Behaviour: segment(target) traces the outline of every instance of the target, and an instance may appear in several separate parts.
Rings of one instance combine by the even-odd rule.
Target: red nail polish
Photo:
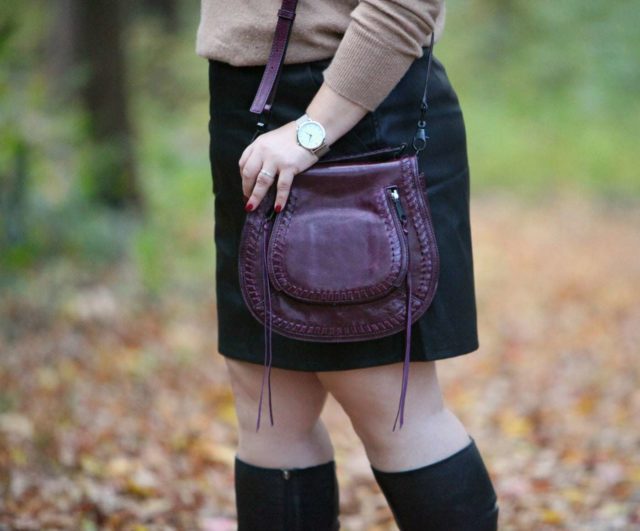
[[[254,207],[252,203],[247,203],[245,207],[245,211],[248,212],[252,211]]]
[[[277,205],[274,207],[274,211],[277,213],[280,213],[282,209],[282,206],[281,205]]]

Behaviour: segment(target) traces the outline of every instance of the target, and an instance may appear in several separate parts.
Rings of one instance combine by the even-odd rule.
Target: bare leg
[[[345,410],[364,445],[371,464],[373,474],[388,502],[397,524],[404,531],[493,531],[497,530],[498,512],[497,498],[490,477],[475,443],[456,416],[445,407],[437,378],[435,362],[412,362],[403,429],[392,431],[400,392],[398,384],[401,380],[402,364],[398,363],[364,369],[317,373],[325,388],[335,396]]]
[[[225,358],[229,371],[239,424],[239,445],[234,466],[238,531],[280,531],[284,529],[303,529],[307,531],[337,531],[339,527],[339,490],[332,444],[325,426],[319,417],[328,394],[313,372],[293,371],[272,367],[271,377],[274,414],[274,426],[267,421],[262,423],[257,433],[255,427],[263,370],[261,365]],[[265,410],[269,406],[263,402]]]
[[[363,443],[370,462],[375,467],[381,470],[401,470],[414,468],[438,461],[467,445],[470,439],[466,430],[458,418],[445,406],[437,377],[435,362],[412,362],[405,408],[405,419],[403,428],[391,431],[397,411],[402,371],[402,362],[357,370],[320,372],[316,373],[323,385],[343,407]]]
[[[267,402],[263,400],[263,409],[260,430],[256,433],[255,425],[263,372],[262,365],[237,360],[225,357],[230,377],[239,425],[239,434],[238,457],[253,464],[265,467],[305,467],[323,463],[333,459],[333,447],[326,428],[319,416],[326,401],[327,393],[314,372],[294,371],[271,367],[271,380],[274,420],[273,427],[269,422]]]

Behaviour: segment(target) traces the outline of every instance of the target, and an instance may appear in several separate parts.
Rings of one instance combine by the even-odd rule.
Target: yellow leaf
[[[131,494],[135,495],[142,498],[146,498],[154,496],[157,492],[158,482],[154,474],[149,470],[143,468],[139,468],[135,472],[127,481],[124,489]]]
[[[232,402],[226,402],[219,405],[217,409],[217,413],[216,417],[221,420],[225,421],[233,426],[237,425],[237,417],[235,407]]]
[[[518,415],[514,412],[508,410],[501,416],[500,423],[501,430],[507,435],[513,437],[520,437],[528,435],[532,432],[533,426],[531,422],[528,418]]]
[[[117,456],[110,459],[105,468],[106,474],[110,477],[119,477],[129,475],[134,471],[135,465],[132,460],[122,456]]]
[[[36,372],[36,377],[38,381],[39,387],[45,390],[50,391],[56,390],[60,382],[59,375],[57,371],[49,367],[42,367]]]
[[[156,491],[153,487],[142,484],[137,482],[133,480],[128,480],[125,486],[125,490],[130,494],[134,495],[141,498],[146,498],[150,497],[154,495]]]
[[[83,470],[90,474],[98,476],[102,474],[103,470],[103,466],[100,462],[88,455],[83,455],[80,460],[80,463]]]
[[[592,413],[594,409],[596,402],[595,398],[592,396],[586,395],[581,396],[576,405],[575,408],[577,412],[583,415],[588,415]]]
[[[10,448],[10,454],[12,462],[17,465],[25,465],[27,462],[27,457],[25,452],[21,448],[15,447]]]
[[[579,503],[584,501],[584,492],[579,489],[571,487],[572,488],[567,488],[562,490],[562,495],[567,501]]]
[[[236,451],[234,447],[226,446],[221,444],[217,444],[211,441],[205,440],[198,440],[191,449],[194,454],[209,461],[222,463],[228,466],[233,466]]]
[[[640,483],[640,467],[637,466],[632,468],[629,474],[629,478],[632,482],[636,483]]]
[[[563,524],[564,520],[563,516],[558,512],[552,509],[544,509],[542,512],[541,518],[544,523],[551,524]]]

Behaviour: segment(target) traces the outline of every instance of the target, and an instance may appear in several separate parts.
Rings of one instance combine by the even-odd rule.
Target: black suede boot
[[[339,492],[335,461],[304,468],[266,468],[250,464],[235,456],[235,484],[238,531],[339,531]]]
[[[473,438],[472,436],[467,446],[440,461],[422,467],[404,471],[380,471],[371,466],[374,476],[386,498],[395,519],[401,531],[493,531],[497,530],[498,511],[497,498],[490,477]]]

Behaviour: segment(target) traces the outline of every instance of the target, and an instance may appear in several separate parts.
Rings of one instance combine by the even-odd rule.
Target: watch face
[[[299,128],[297,134],[298,140],[302,146],[308,149],[315,149],[321,145],[325,137],[325,131],[320,123],[312,121],[303,123]]]

